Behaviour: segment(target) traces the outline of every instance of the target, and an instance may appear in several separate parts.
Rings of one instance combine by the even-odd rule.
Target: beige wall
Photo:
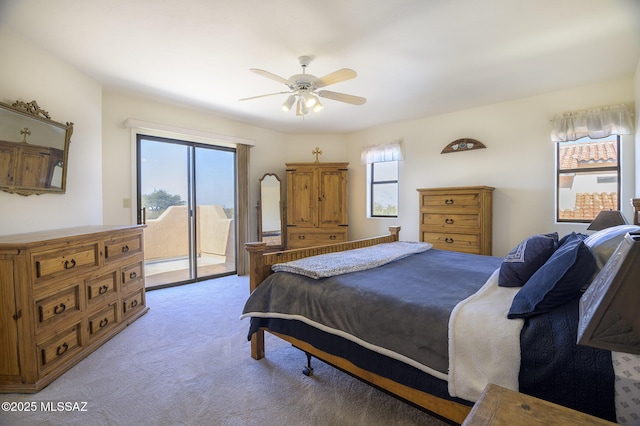
[[[615,81],[551,93],[529,98],[377,127],[348,135],[348,159],[351,163],[349,213],[351,238],[360,238],[385,232],[389,225],[402,225],[401,239],[414,240],[418,238],[418,196],[415,188],[479,185],[495,186],[494,207],[493,254],[503,257],[522,239],[531,234],[556,230],[562,235],[572,231],[586,231],[586,226],[559,225],[554,222],[555,194],[554,144],[550,140],[550,121],[554,114],[566,111],[616,103],[634,103],[633,79]],[[366,197],[363,190],[366,180],[365,167],[359,164],[359,157],[363,146],[386,143],[401,139],[405,158],[400,167],[400,183],[399,217],[395,219],[366,219]],[[622,191],[623,207],[627,218],[633,217],[628,200],[634,194],[634,137],[624,137],[622,144],[626,172]],[[439,154],[449,142],[465,137],[473,138],[485,143],[487,149],[456,153]]]
[[[35,195],[25,197],[0,191],[0,235],[77,226],[101,224],[103,219],[102,203],[101,104],[102,89],[99,84],[11,30],[0,26],[0,50],[3,60],[0,69],[0,102],[11,104],[18,100],[29,102],[35,99],[41,108],[49,112],[53,120],[61,122],[71,121],[75,124],[70,146],[66,193]]]

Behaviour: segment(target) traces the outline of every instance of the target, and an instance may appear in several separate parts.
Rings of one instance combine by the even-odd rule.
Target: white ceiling
[[[7,25],[103,84],[107,88],[127,90],[180,103],[259,126],[289,133],[343,133],[386,123],[432,115],[540,94],[569,87],[632,76],[640,57],[640,0],[169,0],[0,0],[0,25]],[[250,72],[248,68],[260,68],[286,78],[301,71],[296,58],[303,55],[315,57],[307,71],[319,77],[344,67],[357,70],[358,78],[331,85],[326,89],[366,97],[369,102],[359,107],[326,99],[323,110],[303,118],[280,110],[286,94],[241,102],[237,99],[286,90],[284,85]]]

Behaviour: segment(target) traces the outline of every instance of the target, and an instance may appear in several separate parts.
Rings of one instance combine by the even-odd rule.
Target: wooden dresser
[[[477,254],[492,255],[492,194],[495,188],[484,186],[475,186],[473,187],[431,188],[416,189],[419,193],[420,241],[431,242],[435,248]]]
[[[47,385],[147,311],[144,281],[143,226],[89,226],[83,227],[5,236],[0,237],[0,392],[37,392]]]
[[[323,245],[346,241],[348,237],[347,196],[348,163],[286,163],[286,249],[292,249]]]

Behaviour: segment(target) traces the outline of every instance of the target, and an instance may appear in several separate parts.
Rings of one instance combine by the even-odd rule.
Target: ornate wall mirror
[[[49,193],[64,193],[66,186],[67,162],[70,139],[73,131],[73,123],[69,122],[64,124],[53,121],[47,112],[39,107],[35,100],[28,103],[18,101],[11,105],[0,103],[0,189],[6,192],[27,195]]]
[[[258,205],[258,239],[267,243],[267,250],[275,251],[284,249],[283,228],[284,224],[282,214],[283,210],[282,205],[282,187],[281,182],[276,174],[266,173],[260,180],[260,189]]]

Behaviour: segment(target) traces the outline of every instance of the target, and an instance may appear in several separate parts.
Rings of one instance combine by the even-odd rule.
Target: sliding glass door
[[[147,287],[161,287],[201,280],[217,276],[232,274],[236,271],[236,225],[235,190],[236,186],[235,149],[170,139],[138,135],[137,143],[138,173],[138,223],[145,223],[145,270]]]

